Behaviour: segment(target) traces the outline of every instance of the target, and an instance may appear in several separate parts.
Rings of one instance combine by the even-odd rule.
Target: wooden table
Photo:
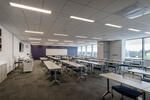
[[[142,76],[149,75],[150,77],[150,71],[143,70],[137,69],[131,69],[127,71],[129,72],[141,74],[144,75]]]
[[[125,78],[121,75],[113,73],[107,73],[103,74],[100,74],[101,77],[107,78],[107,91],[104,93],[103,98],[108,94],[111,93],[109,87],[109,80],[113,80],[114,81],[128,86],[134,88],[143,92],[144,92],[143,96],[143,100],[145,100],[145,92],[148,93],[150,93],[150,83],[144,82],[145,81],[140,81],[140,82],[132,80]]]
[[[80,64],[73,62],[65,60],[60,60],[60,62],[61,62],[68,65],[76,68],[80,68],[81,72],[80,70],[80,74],[82,77],[82,73],[83,67],[86,67],[82,64]]]
[[[76,61],[86,63],[90,65],[92,67],[92,71],[93,71],[94,65],[99,66],[101,66],[103,71],[104,63],[103,62],[99,63],[101,62],[95,62],[84,60],[79,60],[79,59]]]
[[[99,61],[101,60],[95,59],[88,59],[88,61],[100,62]]]
[[[73,62],[65,60],[60,60],[61,62],[69,65],[74,67],[79,68],[84,67],[84,65],[82,64],[80,64]]]
[[[45,61],[49,59],[46,57],[40,57],[41,62],[42,61]]]
[[[50,59],[57,61],[61,59],[62,58],[55,57],[51,57],[50,55]]]
[[[60,70],[61,68],[61,67],[50,61],[43,61],[46,66],[48,70],[54,70],[55,72],[55,79],[52,83],[52,84],[59,83],[59,81],[57,79],[57,74],[56,76],[57,70]]]

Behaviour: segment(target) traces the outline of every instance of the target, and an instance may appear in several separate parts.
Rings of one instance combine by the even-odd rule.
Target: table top
[[[61,60],[61,62],[68,64],[74,67],[79,67],[77,68],[81,67],[85,67],[84,66],[83,64],[80,64],[73,62],[65,60]]]
[[[50,61],[44,61],[44,63],[49,70],[54,70],[61,69],[61,67]]]
[[[99,65],[104,65],[104,63],[95,62],[84,60],[77,60],[77,61],[90,64]]]
[[[150,71],[143,70],[135,69],[131,69],[127,71],[132,72],[145,75],[150,75]]]
[[[56,60],[60,60],[62,58],[54,57],[49,57],[52,59]]]
[[[150,93],[150,83],[142,81],[138,81],[133,79],[134,80],[131,80],[122,76],[122,75],[117,74],[113,73],[106,73],[104,74],[100,74],[100,76],[104,77],[111,80],[115,81],[119,83],[124,84],[133,88],[146,92]]]
[[[87,59],[90,61],[94,61],[99,62],[101,60],[96,59],[92,58],[94,59]]]
[[[47,60],[49,58],[44,57],[40,57],[40,60]]]
[[[142,66],[146,69],[150,69],[150,66]]]

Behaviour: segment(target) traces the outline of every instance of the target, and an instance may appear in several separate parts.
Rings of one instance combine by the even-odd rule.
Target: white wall
[[[105,58],[110,59],[123,60],[124,55],[123,57],[124,54],[123,49],[125,48],[122,47],[123,43],[123,41],[122,40],[119,40],[115,41],[99,41],[98,44],[98,58],[101,59]]]
[[[105,59],[103,58],[109,59],[110,49],[109,51],[110,45],[111,44],[107,41],[99,41],[98,44],[98,59]]]
[[[122,60],[122,41],[120,40],[116,40],[118,41],[111,41],[110,44],[110,59],[121,60]]]
[[[13,34],[9,32],[4,28],[0,25],[0,27],[2,30],[2,51],[0,51],[0,61],[3,61],[7,63],[7,73],[8,73],[13,70],[13,65],[15,58],[19,57],[20,56],[25,56],[28,51],[30,54],[30,46],[29,44],[25,44],[25,45],[29,45],[29,48],[24,48],[24,52],[20,53],[19,50],[19,44],[20,40],[16,38]]]

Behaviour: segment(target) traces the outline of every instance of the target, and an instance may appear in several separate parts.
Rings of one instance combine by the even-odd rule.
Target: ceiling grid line
[[[29,31],[29,27],[27,17],[25,14],[24,10],[22,8],[21,10],[22,12],[24,17],[25,25]],[[22,3],[22,0],[19,0],[20,3]]]
[[[53,23],[52,24],[51,28],[48,30],[48,34],[50,34],[50,29],[51,29],[52,29],[53,25],[54,26],[59,15],[60,14],[58,14],[55,19]],[[62,11],[62,10],[69,1],[70,0],[66,0],[66,1],[63,6],[60,10],[61,13]]]
[[[43,15],[41,12],[40,19],[39,31],[41,31],[41,27]],[[42,0],[42,8],[44,8],[44,6],[45,0]]]

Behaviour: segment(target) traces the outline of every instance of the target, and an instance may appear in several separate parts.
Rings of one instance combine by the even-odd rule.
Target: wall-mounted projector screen
[[[46,55],[67,55],[67,49],[46,49]]]

